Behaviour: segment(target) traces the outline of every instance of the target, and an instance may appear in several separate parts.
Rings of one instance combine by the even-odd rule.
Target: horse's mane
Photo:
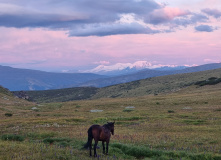
[[[104,124],[103,127],[110,130],[110,125],[108,124]]]
[[[108,124],[104,124],[103,127],[109,130],[111,129],[111,127],[112,123],[106,123]]]

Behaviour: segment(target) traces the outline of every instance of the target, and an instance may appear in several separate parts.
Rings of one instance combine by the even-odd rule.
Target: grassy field
[[[186,160],[190,159],[197,160],[208,159],[221,160],[221,154],[221,83],[214,85],[196,86],[194,85],[172,93],[165,93],[161,94],[127,98],[111,98],[54,103],[36,104],[13,97],[10,94],[0,93],[0,159],[5,160],[22,160],[29,159],[34,160],[45,159],[61,160],[114,159],[163,159],[178,159]],[[81,148],[87,139],[87,129],[93,124],[103,124],[109,121],[116,121],[115,130],[115,135],[111,137],[110,149],[108,157],[103,155],[101,149],[98,149],[99,158],[93,158],[89,157],[89,151]]]

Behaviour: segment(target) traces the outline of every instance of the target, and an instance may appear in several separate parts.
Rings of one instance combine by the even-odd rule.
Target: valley
[[[126,159],[130,160],[137,159],[188,159],[186,160],[200,159],[217,160],[221,158],[221,140],[220,136],[221,128],[221,119],[220,115],[221,109],[221,83],[210,85],[197,85],[197,82],[205,80],[208,81],[220,76],[220,69],[211,71],[207,71],[169,76],[164,76],[107,87],[99,89],[83,100],[74,100],[68,99],[67,103],[53,97],[51,101],[40,101],[32,102],[15,97],[7,90],[1,87],[0,100],[0,126],[1,130],[0,151],[0,159],[41,159],[43,156],[46,159],[75,159],[77,160],[94,159],[89,157],[89,151],[82,149],[83,144],[87,142],[87,129],[93,124],[104,124],[110,121],[115,121],[115,134],[111,138],[109,153],[108,157],[102,154],[102,149],[97,149],[99,155],[96,159]],[[145,86],[152,90],[150,94],[145,94],[142,90]],[[41,93],[42,95],[51,97],[53,90],[50,90],[50,94]],[[62,93],[72,94],[64,89]],[[59,95],[58,90],[57,89],[54,95]],[[125,94],[133,91],[135,94]],[[122,95],[113,97],[117,93]],[[101,147],[101,141],[98,145]]]
[[[155,77],[124,83],[110,86],[101,88],[89,87],[78,87],[62,89],[55,90],[37,91],[24,91],[26,95],[30,97],[30,100],[36,102],[40,103],[45,102],[59,102],[75,100],[91,99],[108,98],[124,98],[137,97],[149,95],[154,95],[171,93],[176,92],[182,89],[192,86],[195,90],[199,90],[199,86],[194,84],[200,81],[206,81],[212,77],[221,78],[221,69],[216,69],[214,70],[203,71],[197,72],[171,75]],[[20,92],[14,92],[16,95]]]

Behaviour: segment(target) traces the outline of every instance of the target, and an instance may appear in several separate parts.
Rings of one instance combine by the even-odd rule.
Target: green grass
[[[34,140],[38,139],[41,140],[46,138],[50,138],[56,136],[56,133],[51,131],[41,131],[40,133],[36,132],[30,132],[26,134],[26,137],[30,140]]]
[[[128,155],[134,157],[138,159],[143,159],[145,156],[145,158],[158,159],[166,160],[175,159],[179,160],[180,159],[201,160],[207,160],[220,159],[221,157],[221,156],[217,155],[205,154],[206,153],[196,154],[190,153],[183,151],[176,151],[178,152],[173,151],[169,151],[161,150],[151,149],[147,147],[143,146],[128,145],[117,143],[115,143],[111,145],[114,152],[118,154],[123,154]]]
[[[40,160],[43,156],[45,159],[66,160],[84,160],[95,159],[89,157],[89,151],[81,149],[83,145],[87,140],[87,130],[91,125],[96,123],[101,125],[111,121],[115,121],[115,133],[111,138],[108,156],[102,154],[102,149],[98,149],[99,159],[125,159],[132,160],[136,159],[177,160],[199,160],[203,159],[214,160],[219,160],[221,157],[221,139],[220,135],[221,127],[220,109],[221,99],[221,83],[214,85],[206,85],[201,87],[195,86],[190,86],[176,92],[127,98],[110,98],[90,100],[84,100],[65,102],[59,102],[36,104],[22,100],[0,93],[0,154],[0,159],[15,159],[19,160],[26,159],[33,159]],[[124,111],[127,106],[134,106],[133,111]],[[95,109],[103,111],[101,112],[89,112]],[[5,116],[6,113],[13,113],[11,117]],[[38,107],[37,113],[31,108]],[[98,145],[102,148],[101,141]],[[140,85],[140,82],[135,85]]]
[[[7,142],[9,141],[4,142],[0,141],[1,152],[5,154],[0,154],[0,159],[5,160],[9,160],[14,159],[18,160],[29,159],[34,159],[41,160],[43,156],[45,160],[52,160],[50,159],[59,160],[65,160],[69,159],[74,160],[83,160],[84,158],[85,157],[80,155],[85,152],[81,151],[80,152],[76,149],[53,145],[53,146],[39,142],[25,142],[21,143],[15,142]]]

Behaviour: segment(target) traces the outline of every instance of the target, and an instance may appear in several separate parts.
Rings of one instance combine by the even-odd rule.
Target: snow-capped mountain
[[[186,68],[186,66],[167,65],[162,65],[160,64],[156,65],[146,61],[137,61],[133,63],[119,63],[112,65],[100,65],[90,70],[86,70],[82,72],[89,73],[93,73],[107,75],[119,75],[133,73],[140,70],[147,69],[165,70],[177,70]]]

